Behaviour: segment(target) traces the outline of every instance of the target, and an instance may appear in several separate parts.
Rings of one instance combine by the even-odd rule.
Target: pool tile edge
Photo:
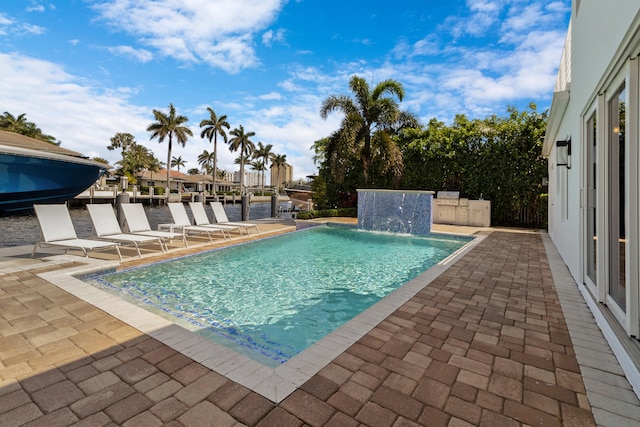
[[[474,239],[452,255],[410,281],[285,363],[275,368],[267,367],[167,320],[142,308],[113,296],[80,280],[76,276],[112,266],[112,262],[90,262],[82,266],[37,274],[42,278],[75,296],[91,304],[221,375],[240,384],[278,404],[342,353],[421,290],[484,239],[487,235],[476,235]],[[60,256],[60,261],[68,260],[66,256]]]

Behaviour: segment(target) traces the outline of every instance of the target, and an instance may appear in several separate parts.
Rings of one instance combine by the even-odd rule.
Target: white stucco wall
[[[549,234],[572,274],[577,282],[582,282],[582,248],[584,244],[583,229],[582,189],[584,169],[582,165],[584,161],[583,117],[595,102],[598,94],[605,90],[614,74],[611,70],[618,70],[632,53],[635,57],[639,52],[626,52],[632,48],[627,40],[631,34],[630,28],[634,27],[640,10],[640,2],[624,0],[610,0],[606,1],[581,1],[578,11],[574,2],[572,14],[571,78],[570,99],[555,139],[559,141],[571,136],[571,169],[567,171],[567,209],[564,213],[558,181],[563,167],[556,166],[556,151],[554,146],[549,155]]]

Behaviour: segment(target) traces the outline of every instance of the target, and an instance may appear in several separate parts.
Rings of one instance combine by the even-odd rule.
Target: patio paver
[[[608,348],[582,298],[545,234],[534,232],[512,231],[486,231],[488,237],[278,404],[180,354],[173,349],[38,277],[39,272],[62,267],[34,261],[34,265],[0,273],[0,426],[37,425],[172,425],[347,426],[352,425],[389,426],[420,425],[541,426],[640,425],[640,404]]]

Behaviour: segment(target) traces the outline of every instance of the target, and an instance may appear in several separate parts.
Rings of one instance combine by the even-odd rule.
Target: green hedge
[[[339,208],[335,209],[327,209],[310,211],[306,211],[298,213],[297,218],[300,219],[305,220],[317,218],[334,217],[357,217],[357,208]]]

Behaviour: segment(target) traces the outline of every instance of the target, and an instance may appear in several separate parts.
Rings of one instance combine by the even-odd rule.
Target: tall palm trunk
[[[245,194],[244,189],[244,159],[242,155],[240,157],[240,195],[242,196]],[[243,148],[240,149],[243,150]]]
[[[369,174],[371,162],[371,139],[370,134],[365,135],[365,140],[364,145],[362,149],[360,157],[362,162],[363,170],[363,177],[365,185],[369,185]]]
[[[212,184],[212,186],[213,184],[212,193],[215,198],[217,195],[216,189],[217,167],[217,134],[214,134],[214,146],[213,165]]]
[[[171,191],[170,182],[170,167],[171,163],[172,141],[172,136],[170,132],[169,137],[168,147],[167,162],[167,194],[166,196],[168,200]]]

